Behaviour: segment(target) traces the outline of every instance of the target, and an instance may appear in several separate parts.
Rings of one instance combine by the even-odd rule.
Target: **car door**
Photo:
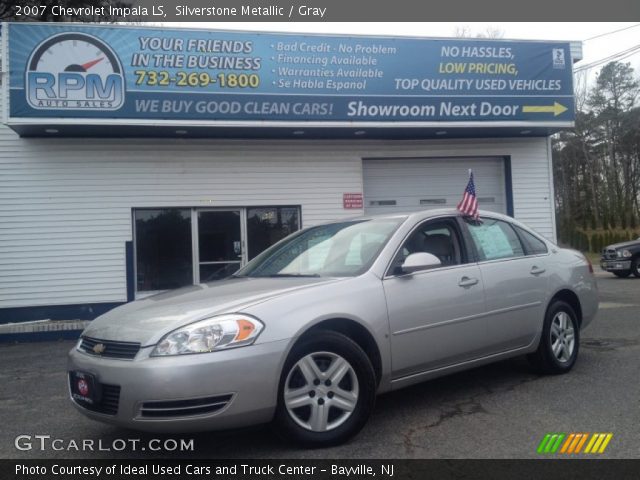
[[[487,331],[491,354],[525,346],[531,343],[542,326],[548,280],[546,246],[545,254],[535,255],[523,237],[518,234],[511,223],[495,218],[483,217],[480,222],[465,221],[465,225],[475,248],[484,285],[487,314]]]
[[[487,346],[483,284],[479,268],[475,263],[471,263],[463,241],[459,226],[454,217],[430,220],[418,225],[406,239],[397,253],[383,281],[391,330],[391,339],[393,375],[397,378],[465,361],[483,355]],[[422,251],[436,255],[443,263],[440,267],[408,274],[402,273],[400,266],[409,254]]]

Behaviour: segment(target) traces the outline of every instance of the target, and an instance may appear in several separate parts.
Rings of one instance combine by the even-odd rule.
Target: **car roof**
[[[454,216],[461,217],[463,216],[461,212],[454,208],[440,208],[436,209],[432,209],[409,212],[385,213],[361,216],[350,217],[348,220],[363,219],[398,219],[400,218],[414,220],[418,220],[444,216]],[[480,210],[479,211],[480,216],[489,217],[505,220],[513,223],[517,223],[514,218],[498,213],[490,211]]]

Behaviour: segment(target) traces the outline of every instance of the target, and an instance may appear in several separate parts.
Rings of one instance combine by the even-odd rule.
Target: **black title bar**
[[[573,461],[545,459],[533,460],[304,460],[159,460],[153,461],[131,460],[48,460],[0,460],[0,478],[20,480],[112,480],[128,479],[149,480],[160,478],[178,480],[247,480],[251,479],[296,480],[304,479],[315,480],[375,480],[422,480],[485,479],[500,480],[559,479],[566,480],[573,479],[586,480],[597,479],[636,480],[640,466],[640,460],[577,460]]]
[[[640,3],[636,0],[586,0],[576,1],[538,0],[458,0],[436,1],[396,0],[231,0],[3,0],[0,4],[0,20],[35,21],[99,21],[103,22],[122,21],[151,22],[321,22],[429,21],[486,22],[511,21],[636,21],[640,20]]]

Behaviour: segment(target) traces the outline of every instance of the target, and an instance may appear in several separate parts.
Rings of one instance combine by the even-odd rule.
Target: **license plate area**
[[[86,372],[76,371],[72,371],[70,374],[70,385],[72,397],[78,402],[90,405],[95,405],[100,403],[101,397],[101,391],[99,383],[94,375]]]

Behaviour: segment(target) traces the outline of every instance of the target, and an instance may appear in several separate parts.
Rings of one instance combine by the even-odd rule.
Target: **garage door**
[[[364,206],[366,214],[418,211],[426,209],[455,207],[461,198],[468,179],[468,169],[473,169],[476,188],[480,208],[506,214],[504,170],[504,159],[500,158],[471,158],[363,159],[364,195]]]

